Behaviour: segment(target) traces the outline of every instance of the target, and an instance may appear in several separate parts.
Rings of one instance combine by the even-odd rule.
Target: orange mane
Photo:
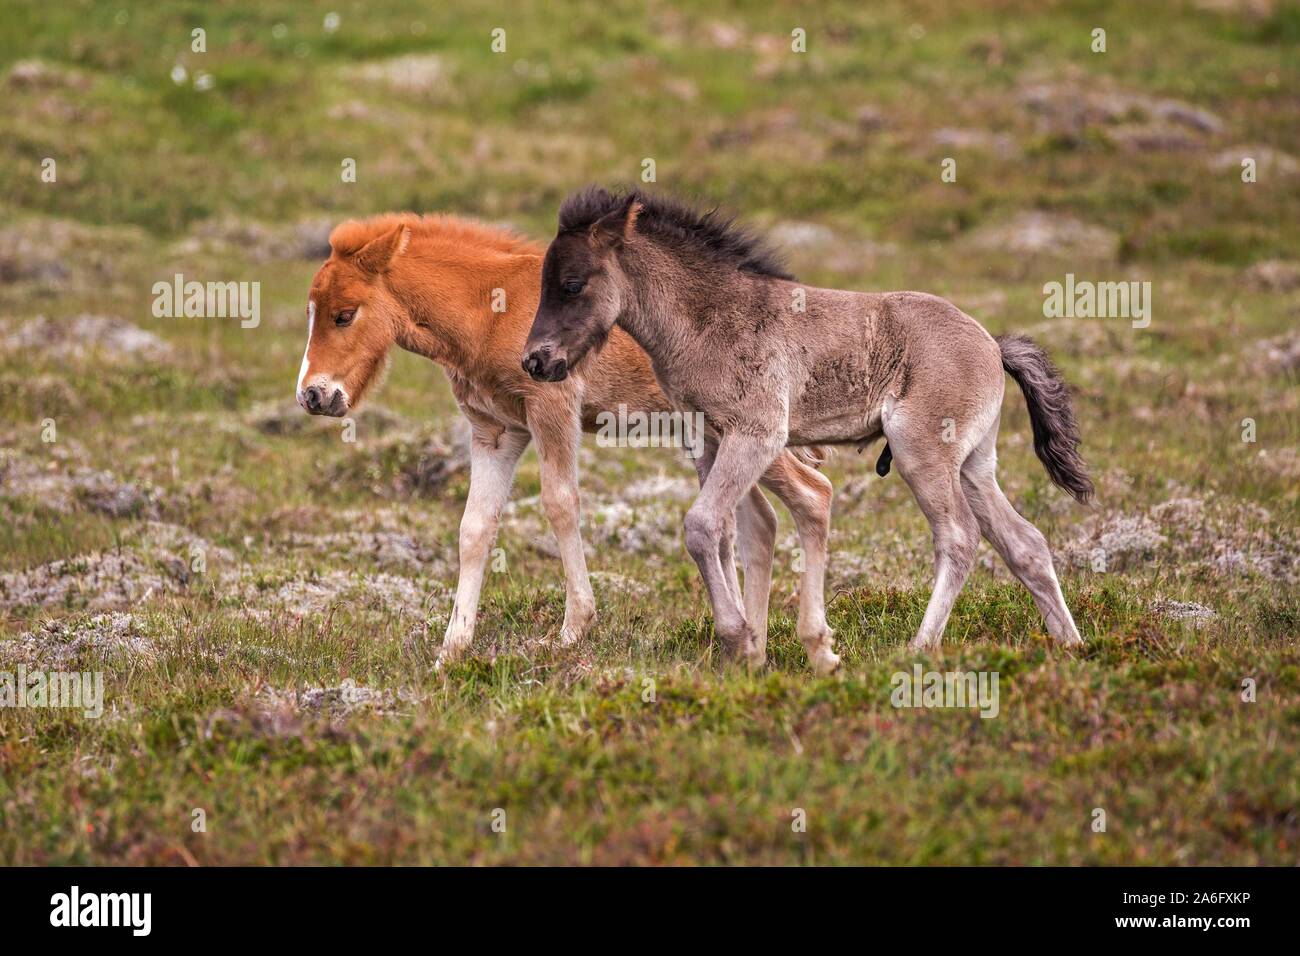
[[[430,241],[483,248],[505,253],[519,253],[541,255],[545,252],[545,245],[534,241],[507,228],[444,214],[421,216],[415,213],[403,212],[383,214],[360,220],[348,220],[335,227],[329,238],[331,247],[339,256],[349,256],[354,254],[370,241],[389,232],[399,225],[406,225],[410,230],[412,244]]]

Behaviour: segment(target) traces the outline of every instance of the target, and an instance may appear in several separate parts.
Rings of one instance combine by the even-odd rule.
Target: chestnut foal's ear
[[[355,261],[359,267],[366,271],[377,274],[386,271],[394,259],[405,251],[410,241],[410,231],[408,226],[400,225],[367,243],[355,254]]]
[[[597,242],[615,247],[632,238],[638,216],[644,207],[635,196],[628,196],[619,207],[597,220],[591,227],[592,238]]]

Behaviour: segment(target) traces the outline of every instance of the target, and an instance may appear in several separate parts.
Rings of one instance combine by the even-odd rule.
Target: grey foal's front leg
[[[785,446],[784,430],[776,434],[757,436],[730,433],[723,436],[700,494],[688,512],[685,521],[686,547],[699,568],[709,594],[714,616],[715,629],[728,655],[757,667],[765,661],[765,650],[746,618],[744,609],[728,578],[729,573],[721,560],[721,545],[738,503]]]
[[[726,582],[737,602],[743,602],[744,598],[736,567],[735,554],[738,515],[734,513],[728,515],[720,537],[719,550],[719,560],[724,571]],[[694,461],[701,488],[706,481],[717,451],[716,444],[706,444],[702,453]]]

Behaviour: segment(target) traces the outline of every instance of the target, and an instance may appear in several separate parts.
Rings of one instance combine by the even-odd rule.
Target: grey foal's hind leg
[[[984,536],[999,553],[1017,579],[1030,591],[1052,637],[1064,645],[1078,645],[1082,641],[1062,594],[1053,564],[1050,550],[1042,533],[1031,523],[1017,512],[1005,496],[996,480],[996,443],[997,425],[996,421],[986,437],[967,460],[962,469],[962,488]]]
[[[935,583],[921,626],[909,645],[913,651],[932,650],[939,646],[955,600],[973,566],[979,538],[978,524],[960,484],[960,467],[964,452],[958,442],[943,443],[931,435],[913,434],[904,416],[896,416],[884,426],[900,474],[908,485],[931,526],[935,555]]]

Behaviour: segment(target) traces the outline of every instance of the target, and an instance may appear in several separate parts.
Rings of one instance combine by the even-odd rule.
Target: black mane
[[[734,218],[722,214],[715,208],[702,211],[683,201],[666,196],[651,194],[634,187],[616,194],[599,187],[590,187],[570,195],[563,203],[559,213],[559,231],[563,233],[588,228],[603,216],[623,208],[630,196],[642,205],[636,221],[636,230],[697,253],[703,252],[716,262],[729,265],[741,271],[780,279],[793,280],[780,254],[762,237],[737,224]]]

